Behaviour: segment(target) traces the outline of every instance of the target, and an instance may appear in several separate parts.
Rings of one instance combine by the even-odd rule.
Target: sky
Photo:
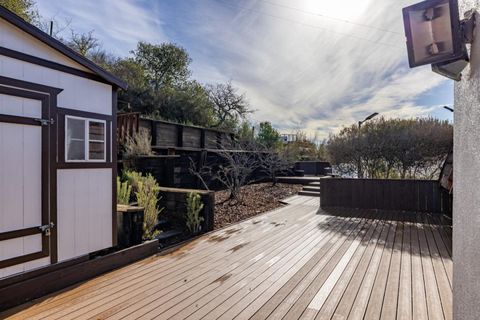
[[[431,116],[452,121],[452,114],[441,107],[453,104],[453,82],[432,72],[429,65],[409,70],[403,28],[401,9],[419,0],[392,0],[140,0],[36,0],[37,6],[43,18],[70,22],[69,27],[77,32],[93,31],[102,44],[102,48],[118,56],[127,57],[139,41],[154,43],[173,42],[185,48],[192,58],[192,78],[204,83],[213,83],[231,81],[248,99],[251,108],[255,111],[250,117],[254,122],[269,121],[284,134],[303,130],[321,140],[377,111],[384,116],[405,118]]]

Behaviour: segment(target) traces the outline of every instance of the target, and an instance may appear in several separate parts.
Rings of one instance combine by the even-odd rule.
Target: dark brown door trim
[[[110,132],[111,132],[110,137],[111,144],[108,145],[109,149],[111,149],[110,159],[112,164],[112,245],[116,246],[118,242],[117,227],[117,154],[118,150],[117,127],[117,115],[118,93],[118,89],[113,87],[112,94],[112,118]]]
[[[1,241],[18,238],[21,237],[33,235],[41,233],[41,230],[37,227],[32,227],[30,228],[29,228],[17,230],[5,232],[0,233],[0,241]]]
[[[101,77],[94,73],[87,72],[74,68],[70,67],[51,61],[33,56],[17,51],[3,47],[0,47],[0,55],[27,62],[33,64],[45,67],[51,69],[81,77],[103,83],[110,84],[110,82],[105,80]]]
[[[50,237],[42,236],[42,252],[15,258],[4,262],[17,264],[25,262],[25,259],[33,260],[50,255],[51,264],[58,262],[57,213],[57,185],[56,181],[57,171],[56,165],[57,153],[57,129],[56,131],[57,96],[63,89],[48,86],[31,82],[0,76],[0,86],[5,94],[15,95],[27,98],[42,100],[42,119],[55,121],[46,123],[49,124],[42,126],[42,189],[49,191],[42,194],[42,226],[51,222],[55,225],[51,230]],[[26,118],[21,124],[33,124],[31,119]],[[11,121],[16,120],[20,120],[10,118]]]
[[[36,83],[25,81],[7,77],[1,76],[0,77],[0,84],[4,85],[32,91],[36,91],[44,94],[46,93],[51,95],[52,96],[57,95],[64,90],[62,89],[48,86]],[[17,89],[13,88],[11,88],[15,90]]]
[[[47,225],[50,223],[49,214],[49,160],[48,149],[49,151],[49,126],[42,126],[40,121],[28,117],[1,115],[0,122],[13,123],[23,125],[36,125],[41,126],[41,153],[41,164],[42,168],[41,179],[41,207],[41,225]],[[5,232],[0,234],[0,240],[5,240],[33,234],[42,233],[42,251],[19,256],[13,258],[0,261],[0,268],[3,268],[30,261],[49,256],[50,250],[50,241],[49,236],[41,232],[40,226]],[[0,85],[0,94],[8,95],[25,98],[39,100],[41,103],[42,115],[42,119],[49,119],[49,95],[36,92],[26,91]],[[36,233],[33,229],[37,229]]]

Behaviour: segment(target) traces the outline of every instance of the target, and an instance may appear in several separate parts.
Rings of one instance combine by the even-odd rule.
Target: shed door
[[[0,278],[26,271],[50,264],[49,254],[50,244],[50,225],[48,207],[49,188],[48,183],[48,173],[49,123],[40,121],[49,118],[48,103],[48,95],[6,87],[0,85]]]

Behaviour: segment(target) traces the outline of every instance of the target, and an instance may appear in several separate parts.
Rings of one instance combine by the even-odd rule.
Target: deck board
[[[440,219],[433,215],[386,211],[372,211],[345,209],[319,210],[318,198],[298,196],[289,198],[286,206],[206,235],[168,254],[149,258],[2,313],[0,318],[19,319],[255,319],[444,319],[452,320],[452,269],[450,228],[440,225]]]

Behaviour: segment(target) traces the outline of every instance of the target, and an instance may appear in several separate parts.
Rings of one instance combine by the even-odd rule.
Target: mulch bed
[[[228,201],[229,191],[220,191],[215,193],[215,215],[214,228],[217,229],[277,208],[284,205],[279,201],[296,194],[302,189],[302,185],[278,184],[273,187],[271,183],[261,183],[259,184],[249,185],[242,188],[241,201]]]

